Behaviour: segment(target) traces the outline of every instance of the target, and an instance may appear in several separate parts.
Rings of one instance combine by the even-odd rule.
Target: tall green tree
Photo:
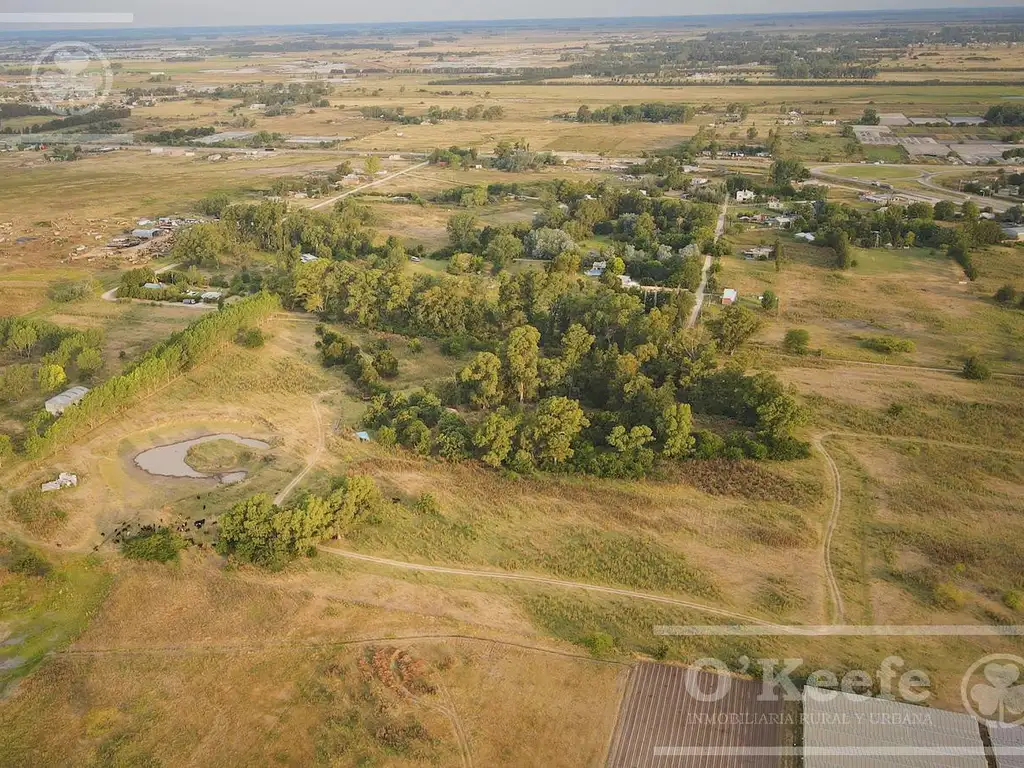
[[[491,352],[479,352],[472,361],[457,374],[457,379],[467,396],[471,404],[480,409],[487,409],[497,405],[501,402],[503,394],[501,390],[501,360]]]
[[[590,424],[578,401],[559,396],[545,399],[540,402],[531,418],[526,431],[526,435],[539,462],[558,464],[572,457],[574,453],[572,443],[582,430]]]
[[[505,461],[510,454],[519,423],[519,417],[504,407],[487,415],[479,424],[473,436],[473,444],[479,451],[480,459],[492,467],[498,467]]]
[[[503,350],[503,366],[510,390],[516,394],[518,401],[522,403],[535,397],[539,383],[539,350],[540,332],[532,326],[526,325],[512,329]]]
[[[708,323],[709,328],[717,341],[719,349],[731,356],[740,346],[757,332],[761,325],[761,321],[754,312],[747,308],[737,304],[733,304],[724,308],[718,315]]]

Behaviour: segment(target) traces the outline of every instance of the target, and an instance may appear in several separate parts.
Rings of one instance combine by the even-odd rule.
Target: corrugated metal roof
[[[1024,768],[1024,726],[1008,726],[1001,723],[986,722],[991,742],[996,759],[997,768]]]
[[[804,768],[939,768],[987,768],[978,722],[970,716],[877,698],[807,687],[804,691]]]
[[[57,414],[61,412],[68,406],[78,402],[89,392],[88,388],[81,386],[75,386],[47,400],[44,405],[45,409],[52,414]]]
[[[757,681],[728,677],[729,692],[719,701],[702,701],[704,697],[691,695],[690,691],[710,693],[723,681],[723,676],[695,669],[652,663],[641,663],[633,670],[618,721],[608,762],[609,768],[714,768],[721,766],[732,768],[774,768],[778,765],[784,730],[782,724],[784,703],[778,695],[775,701],[758,701],[763,685]]]

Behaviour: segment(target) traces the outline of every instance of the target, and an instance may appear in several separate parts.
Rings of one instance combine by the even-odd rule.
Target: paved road
[[[893,190],[882,190],[872,185],[871,181],[843,175],[834,171],[849,164],[833,164],[835,165],[818,166],[810,169],[811,176],[828,181],[834,180],[858,186],[847,188],[859,191],[894,192],[913,200],[935,203],[939,200],[948,200],[958,204],[971,199],[981,207],[991,207],[993,211],[1001,212],[1015,204],[1004,200],[953,191],[939,185],[931,181],[932,177],[950,170],[935,171],[933,166],[912,166],[902,165],[893,167],[912,168],[919,171],[919,176],[903,179],[890,179],[885,181],[893,186]],[[916,181],[936,194],[930,196],[917,191],[900,188],[900,182]]]
[[[395,178],[419,169],[429,165],[429,161],[424,161],[373,181],[358,186],[310,206],[314,210],[323,208],[351,195],[369,188],[382,184]]]
[[[696,323],[699,317],[705,297],[709,271],[712,264],[712,257],[706,254],[702,272],[701,279],[697,291],[695,304],[686,323],[686,328],[692,328]],[[723,202],[716,226],[715,237],[715,242],[721,237],[724,231],[726,219],[728,200]]]

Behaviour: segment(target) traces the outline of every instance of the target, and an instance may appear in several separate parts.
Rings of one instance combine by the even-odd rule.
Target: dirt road
[[[305,466],[292,479],[274,498],[273,503],[278,506],[282,504],[294,489],[307,475],[319,459],[326,445],[325,431],[322,417],[319,406],[319,398],[328,393],[323,393],[312,400],[312,408],[316,422],[317,442],[313,450],[308,457]]]
[[[685,608],[747,624],[754,624],[771,627],[778,626],[762,619],[694,602],[652,593],[597,585],[524,574],[496,571],[464,569],[398,561],[322,545],[318,548],[324,552],[348,559],[399,569],[475,578],[485,578],[506,581],[514,581],[577,589],[661,603]]]
[[[831,558],[832,542],[839,518],[842,502],[842,494],[841,481],[838,467],[833,459],[824,446],[824,441],[833,433],[826,433],[815,438],[814,444],[825,460],[833,491],[832,498],[832,506],[823,539],[822,546],[823,569],[825,576],[827,590],[831,606],[831,623],[840,624],[845,623],[845,609],[842,594],[835,576]]]
[[[705,297],[709,271],[712,264],[712,256],[706,255],[702,270],[701,279],[697,291],[695,304],[686,323],[686,328],[693,328],[699,317]],[[722,205],[716,226],[715,237],[716,242],[722,235],[724,231],[726,219],[728,201],[726,200]]]
[[[429,165],[429,161],[425,161],[411,166],[368,183],[357,186],[340,194],[324,200],[313,205],[309,208],[316,210],[330,205],[353,194],[389,181],[395,178],[419,169]]]

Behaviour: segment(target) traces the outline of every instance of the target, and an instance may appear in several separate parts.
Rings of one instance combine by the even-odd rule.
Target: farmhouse
[[[64,412],[64,410],[80,401],[88,392],[88,388],[81,386],[75,386],[47,400],[44,405],[46,411],[52,415],[58,415]]]
[[[586,276],[593,277],[598,277],[602,276],[607,267],[607,261],[595,261],[591,267],[585,273]]]
[[[747,202],[752,200],[756,198],[756,193],[752,190],[736,190],[735,197],[737,202]]]

